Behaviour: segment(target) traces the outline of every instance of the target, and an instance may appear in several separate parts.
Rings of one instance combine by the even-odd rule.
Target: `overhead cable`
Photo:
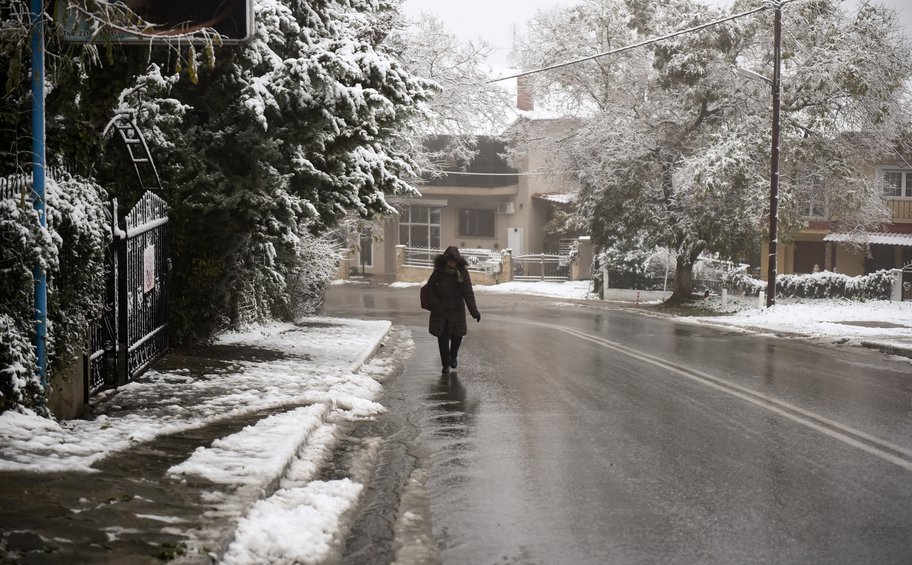
[[[693,27],[673,32],[665,35],[615,49],[576,59],[540,68],[514,74],[487,81],[493,83],[540,73],[565,67],[650,45],[682,35],[699,31],[737,19],[751,15],[783,5],[797,1],[797,0],[769,0],[763,6]]]

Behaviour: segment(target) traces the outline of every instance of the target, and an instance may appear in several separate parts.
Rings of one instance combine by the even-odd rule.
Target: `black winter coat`
[[[462,336],[467,335],[466,306],[474,318],[480,316],[476,304],[470,276],[465,259],[460,259],[456,266],[463,278],[461,284],[456,274],[450,274],[446,272],[446,259],[443,254],[435,258],[435,268],[429,279],[431,312],[429,322],[429,332],[436,337],[443,334],[445,324],[449,322],[450,336]]]

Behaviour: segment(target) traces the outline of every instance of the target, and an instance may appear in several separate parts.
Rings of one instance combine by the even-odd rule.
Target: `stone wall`
[[[61,420],[73,419],[82,415],[86,408],[86,387],[84,369],[84,355],[80,353],[68,359],[66,365],[51,372],[49,376],[48,401],[48,408],[55,417]]]

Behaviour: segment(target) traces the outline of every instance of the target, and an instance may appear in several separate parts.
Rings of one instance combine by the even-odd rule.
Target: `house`
[[[892,216],[891,221],[881,231],[864,233],[838,233],[833,231],[833,224],[827,220],[824,209],[813,202],[809,207],[805,227],[795,235],[790,243],[779,243],[777,257],[777,272],[781,274],[793,274],[810,273],[817,270],[838,272],[851,276],[861,275],[884,269],[900,268],[912,264],[912,167],[901,156],[897,155],[868,166],[868,174],[878,182]],[[765,280],[768,270],[768,243],[763,243],[761,250],[761,274]]]
[[[389,277],[396,273],[395,245],[404,245],[410,248],[442,249],[450,245],[471,249],[501,250],[510,249],[514,257],[531,253],[567,254],[571,234],[546,234],[546,227],[560,210],[567,210],[572,206],[578,186],[571,177],[547,169],[543,155],[532,147],[524,148],[518,170],[511,167],[506,158],[508,147],[503,139],[493,136],[477,136],[475,157],[468,163],[448,163],[442,175],[427,179],[419,188],[421,197],[390,201],[400,213],[386,222],[370,236],[363,236],[351,264],[352,269],[360,273]],[[426,140],[426,146],[432,151],[442,151],[452,140],[446,136],[439,136]],[[543,120],[535,126],[547,129],[561,127],[558,120]]]

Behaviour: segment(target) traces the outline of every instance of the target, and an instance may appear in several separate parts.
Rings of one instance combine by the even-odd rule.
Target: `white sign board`
[[[147,293],[155,289],[155,277],[156,273],[155,262],[155,245],[150,245],[144,249],[143,256],[143,263],[144,267],[143,271],[144,275],[144,280],[143,285],[144,293]]]

